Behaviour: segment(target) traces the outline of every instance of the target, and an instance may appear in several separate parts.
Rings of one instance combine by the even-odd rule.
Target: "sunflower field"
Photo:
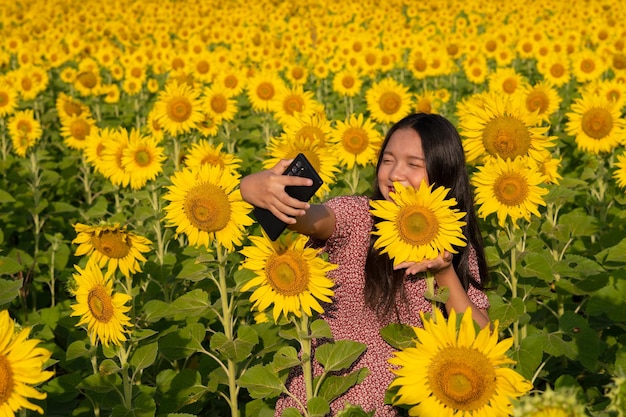
[[[338,195],[370,194],[377,152],[388,128],[411,112],[441,113],[461,132],[490,270],[489,315],[498,328],[474,337],[499,351],[497,362],[511,366],[494,372],[531,383],[498,414],[522,416],[626,416],[626,27],[626,3],[614,0],[478,1],[344,0],[244,1],[145,0],[0,0],[0,416],[271,416],[291,367],[306,366],[311,337],[331,337],[322,320],[314,319],[332,299],[332,282],[324,277],[335,267],[291,232],[273,244],[266,239],[239,190],[240,179],[303,152],[325,181],[312,201],[321,202]],[[317,381],[316,398],[284,416],[324,416],[330,401],[366,376],[362,371],[336,380],[331,373],[349,367],[365,347],[342,340],[319,354],[329,376]],[[498,383],[492,396],[479,386],[482,369],[478,367],[466,393],[472,404],[462,415],[497,415],[488,406],[504,388]],[[419,408],[420,415],[453,415],[443,401]],[[402,328],[386,334],[402,348]],[[344,415],[368,415],[356,405],[348,405]],[[433,324],[418,332],[424,341]],[[465,338],[472,326],[463,320]]]

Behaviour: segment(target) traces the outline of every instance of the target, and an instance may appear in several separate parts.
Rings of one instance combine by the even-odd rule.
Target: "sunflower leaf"
[[[367,349],[365,344],[349,340],[340,340],[333,343],[326,343],[317,348],[315,355],[316,358],[324,368],[326,372],[338,371],[350,367],[355,360]]]
[[[364,380],[366,376],[370,374],[369,368],[360,368],[347,375],[342,376],[332,375],[327,376],[322,383],[319,390],[319,396],[323,398],[330,403],[331,402],[345,393],[348,389]],[[316,378],[313,385],[317,384],[318,379]]]
[[[380,330],[380,334],[385,341],[393,347],[400,350],[415,345],[416,334],[415,333],[411,326],[398,323],[391,323]]]
[[[283,382],[274,372],[271,366],[267,365],[258,365],[250,368],[240,377],[239,382],[240,385],[248,390],[252,398],[272,398],[278,396],[283,392],[284,386]]]
[[[330,328],[328,324],[325,320],[319,319],[311,322],[311,337],[316,338],[332,338],[332,334]]]
[[[313,417],[322,417],[326,415],[330,410],[329,402],[323,398],[319,397],[312,397],[307,403],[308,416]]]
[[[135,372],[146,368],[153,364],[156,358],[158,351],[158,344],[156,342],[140,346],[134,350],[129,362],[131,366],[135,367]]]
[[[0,279],[0,306],[9,303],[15,299],[19,295],[19,291],[22,286],[22,280],[10,280]]]

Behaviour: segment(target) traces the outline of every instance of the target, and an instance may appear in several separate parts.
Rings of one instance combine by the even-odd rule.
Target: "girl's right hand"
[[[270,169],[251,174],[241,179],[240,188],[241,194],[243,199],[252,205],[270,210],[277,218],[288,224],[296,224],[294,217],[306,215],[306,210],[310,207],[308,203],[289,196],[285,190],[285,186],[308,186],[312,185],[312,180],[307,178],[283,175],[292,160],[283,159]]]

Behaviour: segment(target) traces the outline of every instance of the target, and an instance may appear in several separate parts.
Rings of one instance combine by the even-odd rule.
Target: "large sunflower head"
[[[615,147],[619,145],[626,134],[626,122],[622,116],[620,110],[615,104],[615,102],[609,101],[606,97],[595,94],[588,94],[576,100],[571,106],[571,111],[566,114],[568,121],[565,129],[568,134],[574,136],[577,145],[581,150],[595,154],[611,152]]]
[[[514,226],[517,227],[517,220],[523,218],[530,221],[531,213],[539,217],[538,205],[546,205],[542,197],[549,191],[540,185],[545,182],[546,177],[538,171],[537,167],[529,164],[526,158],[519,157],[514,160],[503,160],[499,158],[489,161],[474,174],[472,181],[476,188],[476,203],[480,206],[476,214],[485,219],[489,214],[496,213],[500,227],[504,226],[507,219],[510,219]]]
[[[219,143],[215,145],[205,140],[201,140],[194,144],[185,157],[185,165],[191,168],[199,166],[204,164],[218,166],[222,169],[236,171],[240,168],[242,160],[235,155],[222,150],[223,146],[223,143]]]
[[[376,129],[374,123],[369,120],[364,118],[362,114],[356,115],[352,114],[346,122],[338,121],[333,131],[331,142],[335,144],[335,148],[340,162],[349,169],[353,168],[355,164],[366,166],[376,161],[377,153],[382,143],[382,139],[381,135]]]
[[[395,192],[389,193],[393,201],[381,200],[375,200],[371,202],[371,212],[374,217],[381,218],[372,234],[379,236],[374,243],[375,249],[382,249],[381,253],[388,253],[389,257],[393,259],[394,265],[407,261],[419,261],[435,258],[445,251],[452,253],[457,253],[455,247],[462,247],[466,245],[465,238],[462,232],[462,228],[466,223],[462,220],[466,214],[453,207],[458,203],[454,198],[446,199],[449,189],[442,187],[435,187],[422,182],[419,188],[405,187],[399,183],[394,183]]]
[[[410,113],[413,106],[412,102],[412,98],[407,87],[390,78],[386,78],[375,84],[366,92],[367,107],[373,119],[381,123],[394,123],[406,116]]]
[[[0,315],[0,415],[5,416],[19,415],[18,411],[24,408],[43,414],[43,409],[37,405],[29,402],[29,398],[40,400],[46,399],[47,393],[36,390],[33,386],[44,382],[53,376],[53,372],[42,370],[44,364],[52,355],[46,348],[36,346],[41,342],[36,339],[28,339],[30,328],[24,328],[18,332],[7,310],[1,310]]]
[[[293,233],[288,233],[284,237],[274,242],[266,237],[250,236],[250,240],[253,245],[244,247],[241,252],[246,258],[241,267],[253,272],[257,275],[245,284],[240,291],[248,291],[254,288],[250,300],[256,310],[263,311],[273,304],[273,317],[276,322],[282,314],[289,319],[290,313],[300,318],[303,313],[311,317],[314,310],[320,313],[324,311],[319,301],[330,303],[333,295],[333,281],[326,277],[327,273],[337,267],[320,257],[317,250],[305,246],[307,237]]]
[[[231,252],[235,245],[241,245],[245,228],[253,224],[253,219],[249,216],[252,206],[243,200],[238,187],[238,177],[230,171],[223,169],[219,166],[203,164],[194,168],[186,168],[174,174],[171,178],[173,185],[166,187],[170,190],[162,197],[170,202],[165,208],[167,226],[176,227],[176,234],[184,233],[187,237],[190,245],[198,247],[203,246],[209,248],[214,241]]]
[[[203,116],[202,111],[202,102],[200,98],[200,91],[192,87],[185,83],[180,83],[173,81],[167,83],[164,90],[160,93],[157,101],[154,106],[155,115],[164,130],[174,136],[183,133],[188,132],[194,128],[196,124],[202,120]]]
[[[73,226],[78,236],[71,242],[79,245],[74,255],[81,256],[86,255],[93,259],[101,268],[108,264],[108,272],[112,273],[119,269],[125,277],[142,271],[138,261],[147,261],[143,254],[150,250],[149,246],[152,242],[148,239],[127,230],[127,226],[121,226],[117,223],[108,225],[92,226],[78,223]]]
[[[129,135],[129,146],[124,149],[121,160],[124,170],[130,174],[130,187],[134,190],[138,190],[145,186],[147,182],[155,179],[162,171],[162,164],[166,157],[164,154],[163,148],[158,146],[158,142],[154,137],[141,135],[138,130],[132,129]]]
[[[483,93],[472,96],[458,105],[459,125],[468,162],[483,162],[487,159],[498,157],[505,159],[513,159],[518,156],[528,156],[540,161],[546,149],[554,146],[555,137],[547,136],[549,127],[541,126],[542,119],[537,113],[528,111],[522,100],[491,93]]]
[[[90,259],[84,270],[75,264],[77,273],[73,275],[75,282],[75,287],[73,291],[77,303],[70,306],[73,310],[71,316],[81,316],[76,326],[87,325],[87,329],[92,345],[99,340],[107,347],[110,343],[119,345],[126,340],[127,327],[131,327],[130,318],[125,314],[130,310],[130,306],[124,305],[133,298],[127,294],[113,292],[113,280],[110,272],[105,275],[95,261]]]
[[[452,309],[447,322],[440,310],[435,310],[435,316],[428,320],[421,313],[424,328],[414,328],[417,338],[414,346],[395,352],[389,363],[398,367],[391,370],[396,376],[390,385],[394,390],[397,386],[397,392],[393,400],[394,405],[411,405],[409,416],[496,416],[512,415],[512,400],[526,394],[533,386],[516,372],[507,366],[514,362],[505,354],[512,344],[512,337],[498,342],[498,332],[487,326],[476,333],[470,307],[461,318],[460,326],[457,331],[457,313]]]

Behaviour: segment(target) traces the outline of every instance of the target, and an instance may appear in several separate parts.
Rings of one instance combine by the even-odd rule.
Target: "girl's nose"
[[[394,181],[398,181],[398,182],[405,178],[401,170],[399,167],[395,167],[392,171],[390,177],[391,180]]]

